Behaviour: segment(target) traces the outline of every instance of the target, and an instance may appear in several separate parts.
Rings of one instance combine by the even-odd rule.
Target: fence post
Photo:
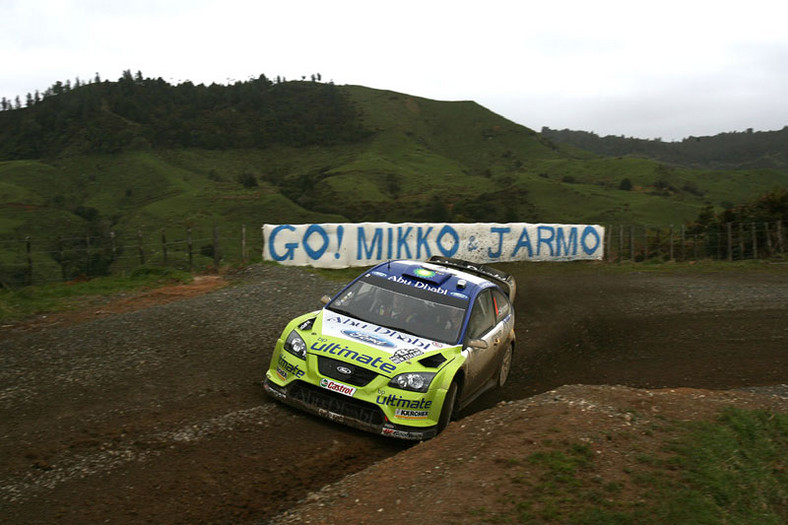
[[[721,224],[717,229],[717,260],[723,260],[723,228]]]
[[[167,246],[165,229],[163,227],[161,230],[161,240],[162,246],[163,260],[163,264],[166,266],[168,262]]]
[[[246,226],[244,223],[242,226],[242,233],[241,238],[242,236],[241,244],[242,244],[241,248],[242,254],[242,264],[246,264],[247,260],[246,237]]]
[[[635,226],[631,224],[630,229],[629,243],[630,249],[630,259],[633,263],[635,260]]]
[[[143,238],[141,230],[138,230],[138,249],[140,261],[140,265],[145,265],[145,257],[143,245]]]
[[[90,240],[89,234],[86,238],[85,250],[86,262],[86,277],[90,277],[92,273],[91,268],[90,247],[91,249]]]
[[[739,247],[740,253],[739,257],[743,260],[745,257],[744,224],[740,222],[738,226],[739,226]]]
[[[117,251],[116,242],[115,231],[112,231],[108,234],[110,235],[111,245],[111,263],[114,263],[117,259]]]
[[[213,259],[214,265],[217,269],[219,266],[220,259],[219,246],[219,234],[218,225],[214,225],[213,232]]]
[[[769,226],[768,222],[764,222],[764,226],[766,239],[767,253],[767,257],[773,255],[773,249],[772,242],[770,234]]]
[[[733,260],[732,231],[732,226],[731,222],[726,222],[727,244],[727,259],[729,262]]]
[[[672,261],[674,260],[674,228],[672,224],[671,223],[669,230],[669,260]]]
[[[753,255],[753,259],[758,259],[757,246],[757,235],[756,224],[757,223],[753,222],[751,223],[752,241]]]
[[[649,255],[648,240],[648,229],[647,225],[644,225],[644,251],[643,260],[644,262],[648,260]]]
[[[698,259],[698,247],[697,234],[693,234],[693,258],[696,262]]]
[[[64,257],[63,237],[61,235],[58,239],[58,248],[59,264],[61,268],[61,277],[64,282],[67,278],[67,275],[65,262]]]
[[[618,262],[621,263],[623,259],[623,248],[624,232],[624,228],[623,224],[619,224],[619,232],[618,255]]]
[[[680,233],[681,253],[681,259],[682,261],[686,261],[686,230],[685,225],[682,224]]]
[[[777,241],[778,249],[779,253],[785,253],[785,248],[784,239],[782,231],[782,221],[778,220],[776,223],[777,231]]]
[[[192,272],[193,266],[193,250],[192,231],[191,227],[187,227],[187,246],[188,254],[189,268],[189,272]]]
[[[27,266],[25,278],[25,286],[29,286],[32,285],[33,267],[32,255],[31,238],[30,236],[27,236],[25,240],[26,244],[26,248]]]

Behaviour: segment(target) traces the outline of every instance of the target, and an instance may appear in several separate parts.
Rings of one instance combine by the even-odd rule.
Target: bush
[[[252,188],[258,186],[258,182],[256,178],[253,174],[247,172],[242,174],[238,176],[238,182],[242,184],[246,188]]]

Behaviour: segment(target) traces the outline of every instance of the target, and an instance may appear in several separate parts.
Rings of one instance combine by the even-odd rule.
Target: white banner
[[[514,261],[548,261],[599,260],[603,259],[604,227],[597,225],[533,224],[528,223],[369,223],[346,223],[263,225],[264,240],[263,259],[286,265],[305,265],[324,268],[344,268],[356,266],[369,266],[392,259],[409,259],[424,260],[434,255],[457,258],[478,263]]]

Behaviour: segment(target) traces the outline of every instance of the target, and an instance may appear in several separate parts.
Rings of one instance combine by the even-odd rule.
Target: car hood
[[[422,338],[324,309],[317,316],[312,328],[312,334],[307,342],[307,352],[314,354],[363,365],[389,375],[414,368],[425,368],[424,359],[442,354],[446,359],[430,360],[428,368],[436,368],[450,360],[453,353],[460,347]]]

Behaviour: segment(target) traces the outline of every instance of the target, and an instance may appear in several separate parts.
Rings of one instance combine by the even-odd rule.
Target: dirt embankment
[[[301,270],[262,265],[227,277],[232,285],[180,299],[177,292],[90,307],[80,315],[56,316],[31,324],[2,327],[0,339],[0,512],[8,523],[156,522],[160,523],[293,522],[392,522],[410,517],[433,522],[473,522],[468,510],[493,505],[510,477],[509,456],[525,456],[548,436],[590,443],[615,476],[631,460],[633,450],[648,448],[655,418],[710,418],[723,406],[766,407],[785,412],[787,375],[788,319],[788,271],[609,275],[588,264],[571,271],[531,273],[528,264],[508,266],[518,277],[517,326],[518,345],[511,380],[504,389],[485,395],[440,437],[414,446],[360,433],[286,408],[265,397],[259,383],[280,330],[291,316],[319,307],[319,296],[336,292],[341,284]]]

